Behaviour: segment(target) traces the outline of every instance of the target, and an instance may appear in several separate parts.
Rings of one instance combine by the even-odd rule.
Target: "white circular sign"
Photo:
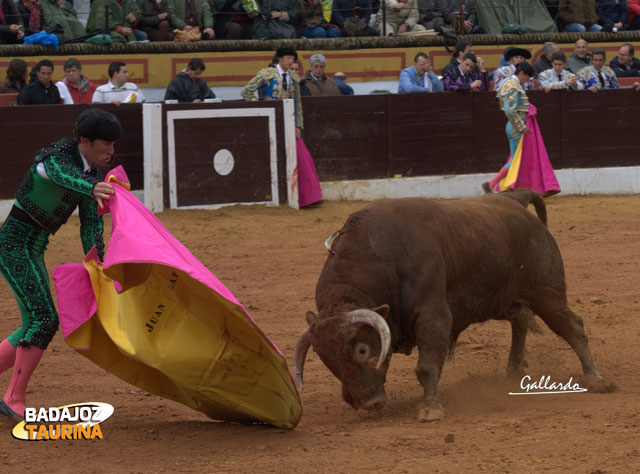
[[[217,173],[223,176],[230,174],[234,167],[235,163],[234,157],[230,151],[226,149],[221,149],[214,154],[213,162],[214,168]]]

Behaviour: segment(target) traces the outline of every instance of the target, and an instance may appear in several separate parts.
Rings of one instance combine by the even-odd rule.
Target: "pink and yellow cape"
[[[283,355],[259,328],[246,310],[228,289],[174,237],[144,205],[128,191],[128,178],[119,166],[108,174],[107,181],[114,183],[115,192],[101,213],[112,212],[112,231],[103,265],[99,262],[94,248],[82,262],[56,266],[54,273],[62,331],[67,343],[96,364],[127,382],[147,391],[181,403],[219,420],[242,422],[265,422],[282,428],[295,428],[301,416],[302,408],[298,393]]]
[[[515,154],[511,161],[508,173],[498,184],[498,191],[503,191],[509,189],[520,189],[525,188],[534,190],[544,196],[548,196],[559,193],[561,190],[552,167],[537,123],[536,116],[537,108],[530,103],[526,124],[532,133],[523,134]]]

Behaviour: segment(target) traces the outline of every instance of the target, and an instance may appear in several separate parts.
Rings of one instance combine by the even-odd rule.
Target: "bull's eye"
[[[357,363],[365,363],[369,358],[370,354],[370,350],[368,345],[364,343],[360,342],[355,345],[354,352],[354,357]]]

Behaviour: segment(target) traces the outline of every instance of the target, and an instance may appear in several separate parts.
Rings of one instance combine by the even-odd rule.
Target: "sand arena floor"
[[[439,423],[421,424],[414,419],[422,390],[413,372],[418,351],[409,356],[394,354],[386,383],[389,402],[380,414],[354,411],[342,401],[339,383],[311,350],[305,367],[304,414],[298,427],[291,431],[258,425],[243,425],[215,422],[181,405],[148,394],[115,378],[72,351],[58,333],[33,377],[28,394],[28,405],[48,407],[87,401],[104,401],[115,406],[115,414],[102,425],[104,440],[25,443],[11,438],[9,422],[0,419],[0,464],[2,472],[167,473],[195,472],[284,473],[510,472],[632,473],[640,471],[640,352],[637,345],[640,338],[640,195],[628,196],[559,196],[548,199],[549,227],[558,242],[565,262],[570,307],[583,318],[596,364],[605,378],[618,386],[611,394],[584,393],[514,397],[506,394],[519,389],[519,382],[504,377],[510,341],[510,325],[499,321],[473,326],[461,335],[454,359],[447,362],[438,389],[448,417]],[[306,325],[304,313],[314,309],[314,286],[327,254],[322,241],[340,227],[350,213],[365,205],[361,202],[329,203],[311,210],[238,206],[215,211],[168,211],[159,215],[164,225],[234,292],[267,335],[281,348],[290,365],[297,338]],[[579,361],[569,346],[542,324],[543,334],[528,337],[528,373],[534,378],[549,374],[557,382],[581,374]],[[52,240],[47,255],[48,266],[82,259],[78,219],[74,217]],[[17,307],[4,280],[0,284],[0,336],[5,337],[19,325]],[[2,391],[9,384],[9,370],[0,376]]]

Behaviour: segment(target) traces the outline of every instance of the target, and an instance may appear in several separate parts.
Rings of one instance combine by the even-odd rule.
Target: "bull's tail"
[[[501,196],[508,197],[520,203],[523,207],[527,208],[529,204],[533,204],[537,215],[546,227],[547,225],[547,215],[546,206],[544,202],[544,198],[537,192],[529,189],[520,189],[518,190],[508,191],[500,193]]]

